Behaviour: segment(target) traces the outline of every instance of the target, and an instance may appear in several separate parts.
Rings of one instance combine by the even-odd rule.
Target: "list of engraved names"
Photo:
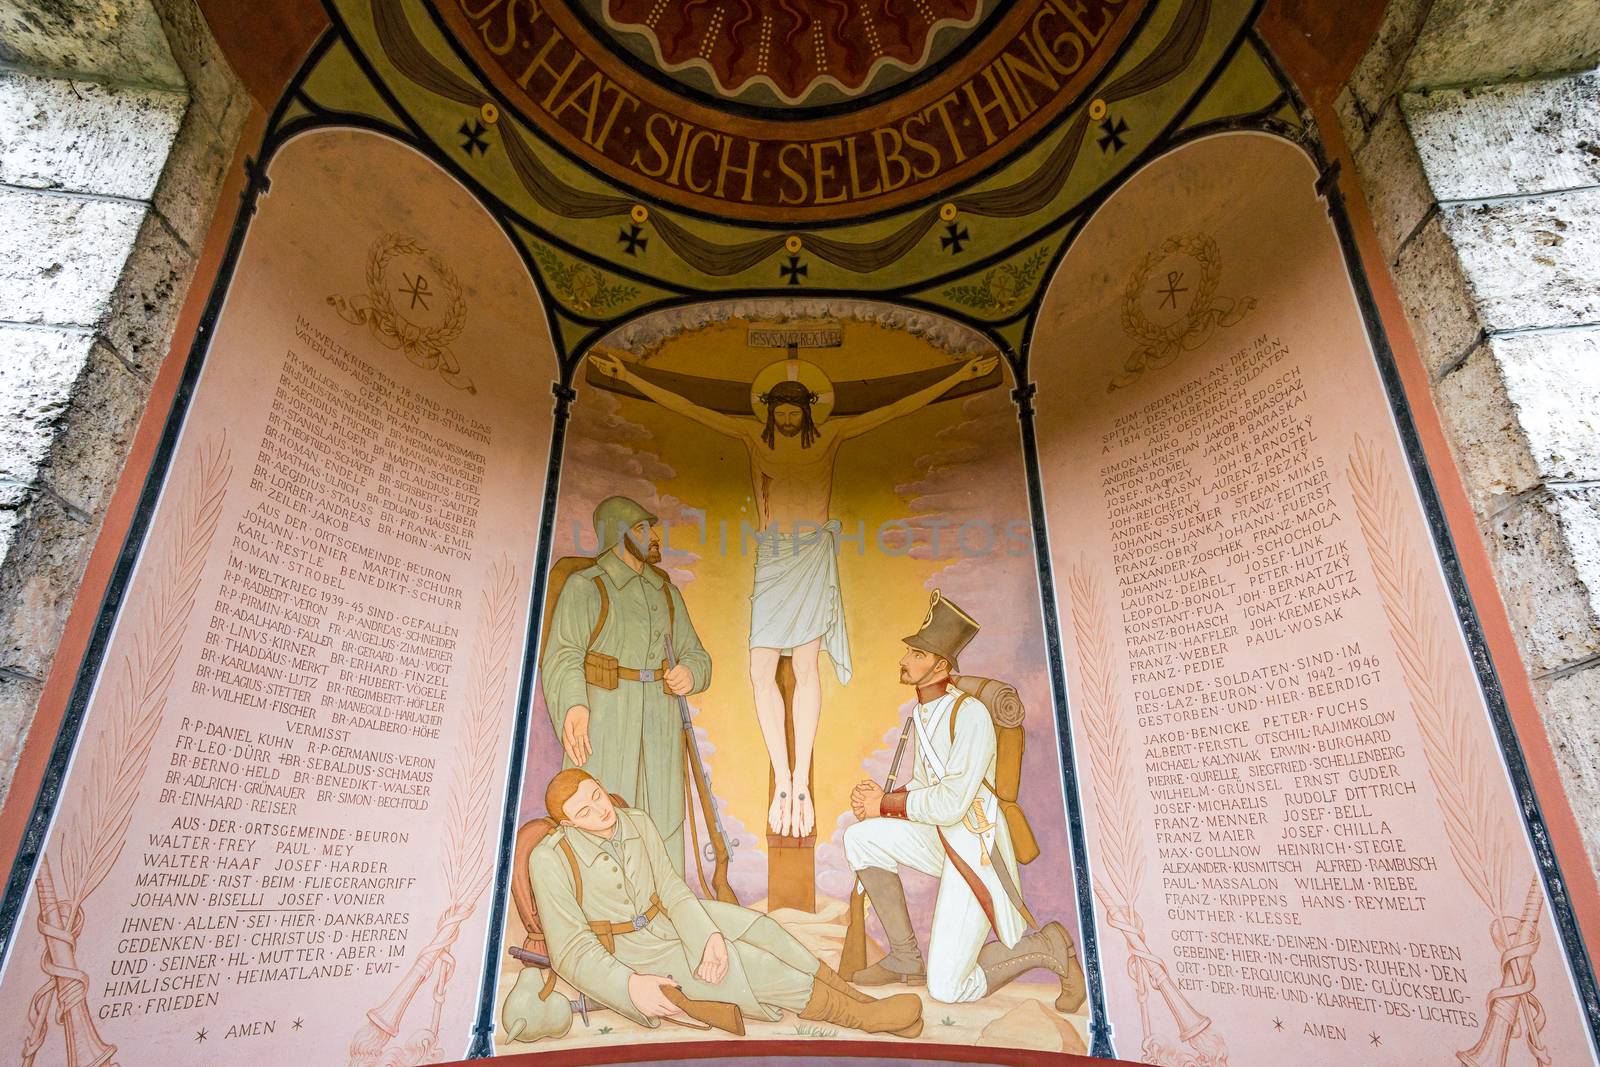
[[[1481,1015],[1454,933],[1426,920],[1436,892],[1460,893],[1440,871],[1450,861],[1436,828],[1438,816],[1417,784],[1428,779],[1424,755],[1400,721],[1410,710],[1384,635],[1352,619],[1353,607],[1378,597],[1353,564],[1361,529],[1336,484],[1341,451],[1324,441],[1317,413],[1338,398],[1315,395],[1292,349],[1263,334],[1195,378],[1139,404],[1106,429],[1098,474],[1109,528],[1116,601],[1131,685],[1136,774],[1150,799],[1147,836],[1169,940],[1158,947],[1182,991],[1283,1005],[1278,1022],[1310,1037],[1343,1040],[1368,1023],[1350,1014],[1478,1027]]]
[[[101,1017],[142,1016],[228,1004],[229,990],[261,983],[326,983],[396,970],[419,917],[411,912],[421,820],[441,804],[448,756],[447,695],[459,670],[465,605],[459,573],[480,553],[477,525],[491,430],[466,412],[437,402],[355,353],[303,317],[297,320],[282,369],[261,402],[269,407],[264,433],[237,462],[232,492],[248,494],[238,522],[217,532],[226,566],[196,607],[208,616],[193,674],[174,683],[188,690],[171,744],[153,751],[150,765],[160,814],[153,826],[136,830],[126,846],[137,854],[111,965],[94,992]]]

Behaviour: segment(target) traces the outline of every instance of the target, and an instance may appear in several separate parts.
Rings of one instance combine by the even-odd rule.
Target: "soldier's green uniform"
[[[784,1009],[800,1013],[811,997],[819,961],[775,921],[761,913],[732,904],[696,898],[667,861],[661,838],[644,811],[618,807],[616,827],[609,841],[572,827],[557,828],[532,849],[528,863],[538,912],[555,972],[578,990],[636,1022],[654,1027],[660,1022],[641,1015],[628,996],[627,979],[636,972],[674,978],[688,997],[736,1004],[744,1015],[774,1022]],[[694,977],[711,934],[721,931],[727,943],[728,969],[721,982],[711,986]],[[589,926],[592,922],[623,924],[646,915],[652,916],[637,929],[615,935],[609,951]],[[573,851],[573,863],[564,855],[563,842]],[[574,875],[574,862],[581,881],[581,898]]]
[[[636,572],[607,549],[594,565],[574,572],[565,582],[556,604],[541,669],[541,686],[559,739],[569,709],[582,704],[590,709],[589,734],[592,754],[583,768],[628,802],[649,813],[664,840],[668,858],[680,876],[684,871],[683,822],[685,816],[684,737],[676,699],[666,691],[660,676],[669,624],[677,659],[693,676],[692,694],[703,691],[711,681],[711,661],[695,631],[680,592],[649,565]],[[613,690],[587,683],[583,663],[588,650],[612,656],[624,671],[656,671],[652,682],[619,678]],[[603,627],[590,643],[602,604],[596,578],[605,585],[607,608]],[[602,547],[617,543],[614,531],[602,531]],[[639,514],[628,522],[654,517],[635,504]],[[597,527],[604,526],[597,511]],[[568,757],[563,766],[575,766]]]

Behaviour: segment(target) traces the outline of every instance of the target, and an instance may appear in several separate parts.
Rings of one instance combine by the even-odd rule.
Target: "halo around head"
[[[752,413],[759,419],[766,420],[767,410],[762,398],[780,381],[796,381],[806,386],[816,398],[811,407],[813,423],[819,425],[831,414],[835,399],[831,381],[819,366],[806,360],[785,358],[770,364],[759,372],[752,383],[750,399]]]

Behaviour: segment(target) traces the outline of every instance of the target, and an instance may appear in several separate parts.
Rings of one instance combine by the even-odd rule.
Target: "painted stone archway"
[[[83,1067],[110,1046],[180,1064],[314,1057],[370,1065],[549,1050],[570,1063],[639,1057],[641,1041],[685,1037],[684,1056],[798,1055],[1062,1062],[1079,1049],[1151,1062],[1254,1063],[1325,1054],[1393,1061],[1590,1059],[1594,981],[1543,813],[1562,798],[1532,789],[1460,568],[1389,356],[1313,124],[1240,0],[1117,2],[671,5],[656,22],[624,0],[335,0],[325,32],[276,101],[228,263],[201,328],[152,477],[0,910],[8,951],[0,986],[20,1048]],[[698,813],[730,840],[726,892],[792,933],[811,963],[876,962],[876,905],[852,928],[848,833],[907,812],[872,796],[918,713],[896,662],[918,621],[957,608],[980,626],[961,662],[988,689],[1041,855],[1013,876],[1050,938],[953,911],[909,872],[907,934],[924,948],[961,925],[979,968],[906,989],[924,1015],[914,1043],[808,1019],[795,991],[736,1038],[625,1022],[631,1002],[582,974],[523,922],[519,834],[540,816],[557,766],[589,762],[552,703],[544,646],[563,625],[593,739],[645,706],[589,693],[648,685],[651,735],[710,771],[705,807],[643,773],[626,787],[665,841]],[[805,519],[829,531],[838,595],[817,598],[851,640],[823,651],[814,779],[775,829],[753,649],[789,653],[821,639],[752,643],[759,551],[745,532],[780,480],[829,489]],[[606,601],[649,638],[625,656],[560,606],[598,545],[588,525],[599,501],[619,493],[663,521],[661,573],[613,553],[611,593],[672,581],[664,600]],[[1303,655],[1307,679],[1264,695],[1234,684],[1237,706],[1157,688],[1247,670],[1255,649],[1357,618],[1363,629]],[[1293,841],[1356,837],[1389,867],[1281,872],[1177,867],[1244,860],[1252,835],[1293,825]],[[1258,398],[1283,417],[1210,471],[1239,538],[1222,547],[1183,470]],[[784,907],[759,860],[776,835],[816,846],[806,908]],[[1341,762],[1228,781],[1241,752],[1325,741]],[[705,655],[680,706],[653,611],[693,622]],[[1185,552],[1281,586],[1229,607],[1216,574],[1160,585]],[[1364,442],[1293,467],[1314,444],[1297,411],[1322,403]],[[1054,961],[1066,937],[1085,972],[1080,1005],[1049,969],[983,968],[1011,950]],[[1119,407],[1206,362],[1212,376],[1172,403],[1176,426]],[[1266,529],[1289,503],[1345,532],[1324,545]],[[133,812],[126,849],[73,851],[116,802]],[[124,690],[145,698],[159,769],[114,713]],[[1246,944],[1234,921],[1288,926],[1323,924],[1301,945]],[[1418,689],[1449,682],[1446,774]],[[1346,912],[1373,915],[1368,947],[1312,946]],[[824,40],[780,72],[761,40],[796,29]],[[597,921],[612,940],[654,920],[644,894]],[[728,902],[713,872],[701,883],[689,823],[683,899]],[[1446,798],[1494,844],[1474,875]],[[135,894],[110,942],[93,936],[110,885]],[[1378,575],[1385,552],[1415,604],[1398,624]],[[937,735],[905,750],[924,790],[952,776],[921,759]],[[940,827],[998,834],[987,802]],[[156,579],[188,559],[200,576],[172,597]],[[521,994],[550,1024],[516,1030],[506,1018]],[[827,476],[762,467],[782,445]],[[162,928],[198,892],[205,928]],[[842,425],[894,408],[831,452]],[[1287,949],[1334,963],[1246,958]],[[287,909],[239,930],[235,911]],[[242,834],[229,806],[262,804]],[[1418,676],[1419,647],[1448,667]],[[1441,913],[1471,936],[1431,932]],[[247,1016],[305,1000],[292,1017]]]

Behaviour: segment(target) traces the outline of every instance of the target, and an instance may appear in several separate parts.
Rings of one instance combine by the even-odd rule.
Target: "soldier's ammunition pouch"
[[[597,575],[592,578],[599,597],[599,611],[590,635],[583,665],[585,682],[599,689],[610,691],[617,688],[620,680],[645,681],[657,681],[666,669],[665,662],[658,668],[621,668],[617,657],[592,650],[603,629],[609,613],[609,598],[603,579]],[[674,608],[669,581],[666,586],[668,629],[669,634],[674,626]]]
[[[585,655],[584,673],[586,681],[591,685],[604,690],[616,690],[619,681],[658,682],[665,686],[664,677],[668,668],[664,661],[655,667],[643,668],[633,668],[621,667],[615,657],[591,651]]]
[[[616,690],[619,682],[619,662],[616,657],[590,650],[584,656],[584,675],[586,682],[590,685],[603,690]]]

